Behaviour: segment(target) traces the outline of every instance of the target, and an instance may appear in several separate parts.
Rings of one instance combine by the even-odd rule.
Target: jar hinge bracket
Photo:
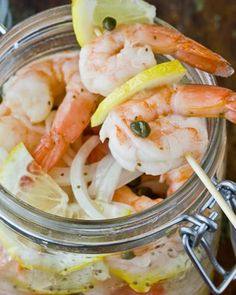
[[[206,238],[206,234],[212,233],[216,231],[218,227],[218,225],[215,220],[218,214],[218,213],[214,211],[207,217],[202,214],[207,209],[212,209],[216,203],[215,199],[211,196],[206,203],[202,206],[200,210],[200,214],[191,215],[187,215],[183,216],[183,220],[192,224],[188,226],[190,227],[185,226],[180,229],[180,233],[182,238],[182,242],[186,252],[204,280],[211,290],[212,294],[220,294],[227,288],[231,281],[236,279],[236,265],[231,271],[227,271],[221,266],[212,252],[211,248]],[[221,193],[227,202],[236,213],[236,183],[226,180],[218,183],[214,177],[213,182],[216,187]],[[205,251],[207,256],[215,271],[221,275],[223,279],[222,283],[217,287],[215,285],[207,272],[197,256],[194,250],[197,246],[201,246]]]
[[[7,33],[7,29],[4,25],[0,23],[0,36],[3,35],[5,35]]]

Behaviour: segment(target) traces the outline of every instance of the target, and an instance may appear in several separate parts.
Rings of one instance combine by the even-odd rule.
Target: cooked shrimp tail
[[[142,196],[137,196],[129,187],[125,186],[123,187],[122,187],[117,190],[116,191],[113,197],[113,201],[115,201],[123,203],[131,206],[137,212],[139,212],[149,208],[157,204],[163,200],[163,199],[160,198],[152,199],[144,195]]]
[[[66,151],[69,145],[62,136],[58,134],[53,131],[52,131],[48,134],[44,135],[41,139],[40,143],[35,150],[33,154],[34,157],[39,164],[47,171],[49,170],[59,161],[62,156]]]
[[[42,137],[41,141],[39,145],[36,149],[33,155],[36,161],[46,170],[50,170],[59,160],[64,154],[69,144],[74,142],[82,133],[89,123],[91,115],[96,107],[96,99],[97,97],[90,93],[84,88],[80,89],[79,87],[78,89],[73,91],[69,91],[63,101],[58,110],[54,121],[50,133]]]
[[[146,43],[150,45],[154,53],[159,54],[167,54],[175,56],[176,58],[193,66],[200,69],[212,74],[224,77],[228,77],[234,73],[234,71],[230,64],[222,57],[204,46],[193,40],[185,36],[176,30],[174,29],[155,25],[145,24],[140,25],[132,26],[131,25],[129,34],[134,34],[133,37],[138,42]],[[140,40],[141,36],[145,36],[143,40]]]
[[[172,110],[176,113],[186,116],[211,117],[223,117],[232,122],[236,124],[236,93],[231,90],[224,88],[215,86],[203,85],[180,85],[175,88],[175,93],[172,97]]]
[[[46,170],[50,170],[60,159],[64,154],[70,144],[76,141],[88,125],[92,114],[96,106],[97,102],[98,96],[91,93],[85,88],[81,82],[78,67],[78,56],[77,59],[73,58],[64,62],[60,70],[63,72],[66,86],[66,94],[56,113],[56,115],[49,133],[43,136],[40,143],[33,153],[35,160]]]
[[[94,93],[98,93],[105,96],[129,79],[140,72],[155,65],[156,61],[154,54],[158,54],[171,55],[184,62],[192,66],[215,75],[226,77],[232,75],[234,71],[230,64],[223,58],[209,49],[182,34],[175,29],[149,24],[134,24],[136,25],[119,26],[116,30],[106,33],[95,39],[93,43],[85,45],[81,50],[80,66],[81,78],[87,89]]]

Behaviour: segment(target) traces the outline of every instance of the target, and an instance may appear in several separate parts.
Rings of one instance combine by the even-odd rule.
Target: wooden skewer
[[[185,154],[186,159],[194,171],[198,176],[202,182],[206,187],[211,194],[215,199],[216,201],[230,221],[236,230],[236,216],[233,211],[211,181],[205,172],[192,156],[189,154]]]

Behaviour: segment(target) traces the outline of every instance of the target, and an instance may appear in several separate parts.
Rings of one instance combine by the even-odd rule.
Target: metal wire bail
[[[0,24],[0,35],[3,35],[7,33],[7,28],[2,24]]]
[[[228,286],[233,280],[236,280],[236,264],[231,271],[226,271],[218,262],[216,258],[212,252],[211,248],[206,238],[206,234],[212,233],[217,230],[218,226],[215,220],[218,214],[217,212],[213,211],[208,217],[203,215],[206,209],[212,209],[216,203],[215,199],[212,197],[205,203],[200,210],[200,214],[196,214],[191,216],[185,216],[184,220],[188,222],[189,226],[185,226],[180,229],[180,233],[182,238],[182,242],[186,252],[191,260],[210,289],[213,294],[221,294]],[[236,183],[226,180],[218,183],[216,179],[213,179],[213,182],[222,195],[233,210],[236,213]],[[204,250],[209,260],[215,271],[221,275],[223,279],[222,283],[217,287],[212,281],[209,275],[198,258],[195,251],[198,246],[201,246]]]

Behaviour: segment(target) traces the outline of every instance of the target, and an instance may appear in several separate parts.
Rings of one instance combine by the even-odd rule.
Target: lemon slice
[[[99,281],[103,281],[109,278],[109,274],[108,270],[106,266],[103,262],[98,262],[88,266],[81,270],[70,274],[65,276],[58,274],[49,274],[41,271],[33,270],[31,271],[22,269],[18,277],[12,279],[12,282],[18,290],[27,290],[33,292],[37,294],[53,294],[57,295],[72,294],[80,294],[89,290],[96,288],[96,283]]]
[[[178,259],[178,264],[168,265],[166,268],[166,265],[162,265],[162,270],[159,272],[158,270],[154,270],[146,273],[146,272],[138,274],[133,274],[128,271],[124,269],[110,269],[111,273],[117,277],[124,281],[128,284],[130,288],[139,293],[145,293],[149,291],[151,287],[152,286],[161,281],[176,277],[177,276],[182,272],[183,273],[186,271],[185,264],[187,261],[187,257],[183,255],[179,255],[181,256]]]
[[[72,0],[72,13],[73,25],[76,36],[78,41],[81,46],[91,42],[96,36],[95,32],[97,28],[103,30],[102,26],[103,20],[107,17],[112,17],[116,19],[117,24],[144,23],[153,23],[156,14],[156,10],[155,6],[149,4],[142,0],[76,0]]]
[[[187,73],[186,69],[182,66],[180,62],[176,60],[167,62],[156,65],[153,67],[145,70],[129,80],[109,94],[99,105],[96,111],[93,115],[91,119],[91,123],[92,127],[102,124],[109,112],[115,107],[123,103],[136,93],[142,90],[156,87],[167,84],[178,83],[183,77]]]
[[[56,273],[61,275],[65,275],[79,270],[93,263],[97,262],[102,261],[103,257],[102,255],[90,255],[75,253],[67,253],[60,251],[54,252],[49,250],[45,251],[43,248],[38,245],[31,242],[9,230],[9,229],[0,222],[0,239],[1,243],[6,250],[9,256],[13,259],[18,262],[21,267],[32,270],[38,270],[43,271],[49,273]]]
[[[63,216],[68,203],[68,196],[49,175],[45,173],[35,161],[25,147],[23,143],[20,143],[12,150],[0,168],[0,184],[8,190],[13,195],[34,207],[46,212]]]
[[[108,258],[108,264],[110,267],[110,272],[115,276],[124,281],[135,291],[139,293],[145,293],[149,291],[151,287],[161,281],[165,280],[172,279],[185,273],[187,269],[191,268],[191,261],[190,263],[188,257],[185,252],[180,253],[175,257],[170,257],[165,253],[158,253],[159,249],[151,251],[150,249],[144,256],[138,256],[128,261],[123,259],[119,262],[118,260],[115,261],[113,257]],[[151,259],[147,256],[152,256]]]

